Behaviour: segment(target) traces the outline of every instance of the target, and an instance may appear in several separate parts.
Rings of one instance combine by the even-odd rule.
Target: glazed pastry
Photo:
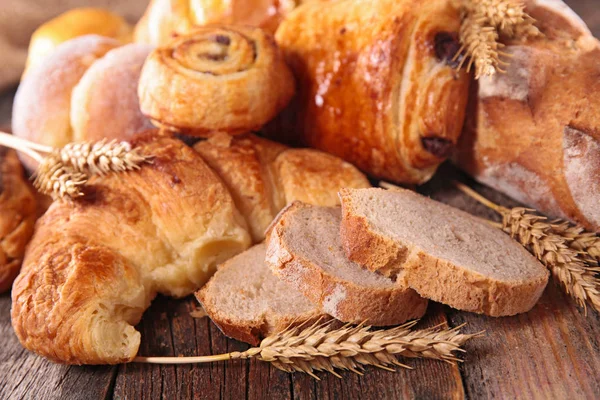
[[[158,126],[191,135],[206,137],[221,130],[234,135],[258,129],[271,119],[288,103],[294,92],[294,79],[272,37],[257,28],[225,26],[200,27],[187,35],[178,37],[168,44],[153,51],[143,67],[139,87],[139,95],[142,112]]]
[[[251,233],[260,233],[270,222],[271,217],[296,196],[294,189],[304,182],[304,192],[315,193],[314,200],[326,199],[322,192],[328,191],[328,201],[334,201],[340,187],[366,187],[369,183],[362,174],[349,165],[324,154],[320,163],[307,167],[304,180],[283,172],[288,152],[293,156],[298,150],[288,150],[280,145],[250,135],[239,139],[221,135],[199,145],[199,153],[172,137],[146,134],[133,141],[143,152],[154,156],[152,164],[146,164],[138,171],[93,178],[86,187],[88,194],[78,201],[54,202],[39,222],[26,254],[22,270],[13,287],[12,323],[19,339],[26,348],[57,362],[73,364],[113,364],[131,361],[138,351],[141,336],[134,328],[156,293],[179,297],[187,295],[204,284],[214,272],[218,264],[248,248],[252,242]],[[320,167],[322,178],[316,182],[308,182]]]
[[[136,26],[134,36],[136,42],[148,43],[156,46],[166,44],[176,34],[186,34],[195,27],[215,23],[253,26],[260,27],[267,32],[274,33],[282,19],[291,11],[300,4],[312,1],[327,1],[324,0],[174,0],[151,0],[145,13]]]
[[[36,201],[32,190],[23,175],[23,170],[14,151],[0,147],[0,267],[0,294],[10,289],[14,280],[18,273],[23,259],[25,248],[33,233],[34,224],[37,217],[36,212]]]
[[[132,41],[132,27],[120,16],[106,10],[98,8],[78,8],[66,12],[45,23],[35,30],[30,41],[26,66],[24,74],[42,64],[58,45],[73,38],[90,34],[117,39],[124,44]]]
[[[467,99],[469,78],[466,72],[456,70],[457,62],[454,57],[459,48],[458,37],[460,19],[450,0],[383,0],[375,2],[360,0],[338,0],[322,4],[306,4],[295,10],[279,27],[276,38],[298,81],[298,95],[281,117],[277,132],[293,132],[302,143],[340,156],[373,176],[403,183],[423,183],[431,177],[440,163],[448,157],[457,141],[462,127]]]
[[[92,35],[88,35],[71,40],[60,45],[46,60],[40,67],[33,70],[22,80],[14,100],[12,123],[13,133],[17,136],[39,143],[56,147],[61,147],[72,141],[96,140],[103,137],[118,139],[126,139],[140,130],[151,126],[149,122],[140,112],[137,97],[137,83],[142,65],[151,47],[139,44],[132,44],[120,49],[121,44],[118,40]],[[33,170],[35,164],[29,158],[22,158],[28,170]]]
[[[599,115],[600,69],[600,45],[577,15],[561,3],[530,2],[528,11],[538,22],[545,38],[525,43],[513,43],[504,50],[512,54],[507,72],[494,77],[481,79],[472,96],[464,132],[454,162],[479,181],[551,216],[568,219],[584,226],[590,230],[600,231],[600,119]]]

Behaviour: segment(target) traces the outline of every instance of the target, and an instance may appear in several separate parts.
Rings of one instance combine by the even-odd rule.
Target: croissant
[[[159,46],[165,44],[171,40],[174,34],[186,34],[195,27],[210,24],[226,24],[245,25],[259,27],[270,33],[274,33],[282,19],[291,11],[300,4],[312,1],[327,1],[325,0],[215,0],[210,1],[202,0],[151,0],[143,16],[135,27],[134,38],[136,42],[147,43]]]
[[[294,92],[294,79],[272,37],[258,28],[227,26],[199,27],[187,34],[176,38],[167,45],[158,48],[151,53],[142,70],[139,87],[140,110],[158,126],[187,134],[206,137],[218,131],[225,131],[231,134],[238,134],[258,129],[271,119],[288,103]]]
[[[23,176],[23,170],[14,151],[0,147],[0,271],[0,293],[9,290],[20,269],[26,246],[32,236],[34,224],[37,217],[36,212],[36,200],[32,190]]]
[[[469,75],[463,70],[457,70],[458,34],[460,19],[450,0],[381,0],[377,1],[344,0],[322,3],[310,3],[297,8],[282,22],[275,36],[298,81],[298,94],[278,122],[277,133],[291,131],[302,143],[339,156],[374,176],[404,183],[423,183],[431,177],[440,163],[449,156],[461,133],[468,93]]]
[[[157,292],[181,298],[202,286],[214,272],[217,264],[248,248],[253,241],[261,240],[271,217],[289,202],[301,197],[303,189],[314,202],[335,203],[339,187],[366,187],[370,185],[363,175],[350,165],[328,155],[291,149],[251,135],[236,138],[220,135],[196,145],[198,152],[171,137],[146,134],[135,140],[133,145],[154,156],[154,161],[137,171],[92,179],[86,197],[75,202],[55,202],[40,220],[26,254],[22,270],[15,282],[12,293],[12,323],[19,339],[26,348],[57,362],[73,364],[112,364],[131,361],[138,351],[141,335],[133,328]],[[303,168],[297,159],[305,157],[314,164]],[[321,180],[309,182],[318,172]]]
[[[453,159],[455,163],[479,181],[551,216],[571,220],[593,231],[600,231],[600,99],[598,95],[600,91],[600,43],[574,12],[563,5],[543,2],[530,2],[528,11],[536,19],[544,35],[542,39],[511,43],[504,50],[512,55],[507,71],[492,78],[480,79],[477,89],[471,99],[464,131]]]
[[[61,147],[72,141],[89,141],[103,138],[118,139],[127,139],[138,132],[152,127],[150,121],[144,117],[140,110],[137,95],[137,85],[142,65],[151,50],[150,46],[138,44],[131,44],[121,47],[121,43],[114,39],[93,35],[88,35],[76,38],[59,45],[53,53],[45,59],[42,65],[30,71],[22,81],[15,96],[13,108],[12,129],[15,135],[39,143],[56,147]],[[36,164],[29,158],[23,158],[24,164],[31,172]]]

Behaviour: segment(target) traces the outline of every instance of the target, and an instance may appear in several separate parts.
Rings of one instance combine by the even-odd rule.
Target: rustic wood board
[[[405,360],[414,369],[393,373],[369,368],[363,377],[342,372],[343,380],[320,372],[321,382],[301,374],[286,374],[258,361],[221,363],[208,365],[174,366],[125,365],[109,367],[72,367],[53,364],[22,349],[10,325],[10,298],[8,294],[0,295],[0,399],[123,399],[186,398],[209,399],[341,399],[346,398],[379,399],[415,398],[420,399],[504,398],[575,399],[600,397],[600,315],[592,311],[587,315],[551,283],[537,306],[528,314],[498,319],[461,312],[433,303],[419,326],[425,327],[444,322],[451,327],[466,323],[465,331],[472,332],[486,330],[485,336],[467,344],[463,363],[456,365],[433,361]],[[195,319],[189,313],[198,306],[192,298],[177,300],[161,297],[156,299],[138,327],[143,336],[140,355],[206,355],[246,349],[247,345],[225,338],[207,318]],[[517,204],[504,196],[474,183],[446,164],[434,180],[420,189],[422,193],[485,218],[495,218],[494,213],[461,194],[448,183],[453,179],[465,181],[492,200],[508,206]],[[596,36],[600,36],[600,8],[597,0],[568,0],[569,4],[589,23]],[[13,92],[0,96],[0,127],[9,124]]]

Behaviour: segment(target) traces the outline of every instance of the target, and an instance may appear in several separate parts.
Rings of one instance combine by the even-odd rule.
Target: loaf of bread
[[[76,8],[68,11],[44,23],[35,30],[30,40],[26,66],[24,74],[42,64],[58,45],[76,37],[92,34],[119,40],[123,45],[132,41],[133,28],[122,17],[107,10],[99,8]]]
[[[283,210],[268,232],[266,261],[274,274],[301,292],[322,311],[343,322],[356,323],[367,322],[368,324],[378,326],[397,325],[408,320],[422,317],[426,311],[427,301],[419,296],[415,291],[389,278],[364,269],[358,264],[347,259],[343,251],[339,235],[341,215],[339,207],[316,207],[297,202]]]
[[[36,201],[32,190],[24,177],[22,168],[14,151],[0,147],[0,293],[9,290],[20,269],[26,247],[33,233],[34,224],[37,217],[36,208]]]
[[[14,99],[12,126],[14,135],[39,143],[56,147],[61,147],[72,141],[96,140],[104,137],[112,139],[126,139],[143,129],[151,127],[150,122],[141,114],[137,97],[137,84],[142,65],[151,48],[145,45],[133,44],[120,48],[121,43],[115,39],[92,35],[86,35],[63,43],[47,58],[41,66],[31,71],[22,81]],[[29,158],[23,158],[27,169],[33,170],[35,164]]]
[[[275,277],[265,262],[266,246],[264,243],[255,246],[219,266],[217,271],[208,284],[195,294],[208,315],[225,335],[257,346],[262,338],[281,331],[294,324],[310,323],[326,316],[318,308],[293,287],[281,280]]]
[[[294,92],[294,79],[272,37],[256,27],[220,26],[198,27],[186,34],[178,37],[153,51],[144,66],[139,83],[139,95],[142,112],[158,126],[191,135],[206,137],[220,131],[237,134],[259,129],[287,105]]]
[[[313,1],[327,1],[323,0],[217,0],[210,1],[199,0],[151,0],[145,13],[136,26],[134,36],[136,42],[147,43],[157,46],[164,45],[177,34],[186,34],[195,27],[213,24],[228,24],[259,27],[268,32],[274,33],[282,19],[291,11],[300,4]]]
[[[385,276],[395,277],[396,281],[414,289],[422,296],[451,306],[458,309],[494,316],[508,316],[529,311],[537,302],[547,284],[549,273],[545,267],[508,235],[465,212],[427,198],[408,190],[388,191],[371,187],[371,189],[343,189],[340,194],[342,205],[341,240],[348,258]]]
[[[600,91],[600,44],[576,15],[561,2],[538,1],[529,3],[529,11],[539,22],[544,38],[523,43],[512,43],[503,50],[511,54],[507,73],[481,79],[471,98],[464,131],[457,151],[453,158],[455,163],[479,181],[551,216],[567,219],[580,224],[590,230],[600,231],[600,99],[597,95]]]
[[[460,16],[449,0],[381,0],[373,2],[358,0],[337,1],[305,4],[293,11],[277,30],[276,38],[296,76],[298,94],[276,124],[275,135],[290,131],[302,143],[341,157],[373,176],[403,183],[423,183],[431,177],[440,163],[450,155],[462,129],[470,79],[465,71],[456,69],[457,63],[454,57],[460,47],[458,40]]]
[[[252,242],[251,232],[258,232],[269,222],[243,214],[248,208],[238,207],[229,185],[240,185],[234,192],[259,198],[270,192],[283,199],[289,198],[283,179],[288,179],[277,165],[286,153],[300,150],[283,150],[271,164],[260,164],[262,152],[256,149],[257,159],[239,163],[227,157],[213,157],[208,164],[199,153],[175,138],[146,134],[136,139],[133,144],[146,154],[154,156],[152,164],[146,164],[138,171],[93,178],[86,187],[87,194],[78,201],[55,202],[41,219],[27,251],[21,273],[14,284],[12,314],[13,326],[21,342],[25,347],[54,361],[73,364],[112,364],[131,361],[137,353],[141,335],[133,328],[156,293],[182,297],[201,287],[214,273],[217,265],[248,248]],[[346,163],[331,163],[329,155],[323,155],[321,174],[329,180],[323,186],[331,189],[330,200],[340,188],[348,186],[363,187],[369,183],[356,169],[350,181]],[[253,145],[281,149],[280,145],[250,137],[237,151],[252,150]],[[228,179],[226,172],[229,164],[248,174],[246,178]],[[224,153],[236,153],[236,139],[229,138],[229,149],[222,145]],[[270,203],[270,199],[264,202],[276,212],[286,204]],[[314,190],[316,184],[305,179],[307,191]],[[262,168],[273,173],[257,176],[254,172]],[[311,166],[306,169],[308,178],[319,166]]]

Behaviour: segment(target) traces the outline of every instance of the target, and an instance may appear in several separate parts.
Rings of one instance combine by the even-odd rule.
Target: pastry
[[[331,2],[306,4],[293,11],[277,30],[276,39],[297,79],[298,94],[278,120],[274,135],[288,132],[301,143],[332,153],[352,163],[372,176],[408,184],[423,183],[431,177],[437,168],[450,154],[461,133],[468,93],[469,77],[465,71],[456,69],[460,60],[454,58],[459,49],[458,36],[460,21],[458,13],[449,0],[382,0],[374,2],[358,0],[340,0]]]
[[[191,135],[206,137],[220,131],[236,134],[258,129],[271,119],[288,103],[294,92],[294,79],[272,37],[258,28],[227,26],[198,27],[193,31],[177,38],[152,52],[144,66],[139,83],[139,95],[142,112],[158,126]]]
[[[0,147],[0,270],[0,293],[9,290],[20,269],[26,247],[33,233],[34,224],[37,217],[36,201],[32,189],[23,175],[23,170],[14,151]]]
[[[268,164],[257,166],[261,158],[231,164],[248,173],[247,177],[225,180],[227,166],[215,167],[230,162],[228,157],[210,159],[210,166],[200,154],[182,142],[167,135],[155,136],[156,132],[151,131],[133,140],[133,144],[146,154],[154,156],[152,163],[143,165],[141,170],[92,178],[86,186],[86,196],[76,201],[55,201],[39,222],[26,254],[22,270],[13,287],[12,322],[19,339],[25,347],[54,361],[71,364],[113,364],[131,361],[138,351],[141,336],[134,328],[152,299],[158,293],[177,297],[186,296],[202,286],[215,272],[217,265],[245,250],[252,244],[251,232],[259,232],[268,221],[243,214],[250,208],[237,206],[231,186],[240,185],[236,192],[259,197],[285,190],[275,166],[272,181],[269,175],[254,175],[259,168],[271,169]],[[332,199],[340,188],[346,186],[364,187],[369,182],[355,169],[354,181],[348,181],[347,165],[328,163],[329,155],[325,155],[323,175],[338,182],[337,187],[329,181],[323,187],[332,188]],[[263,140],[262,145],[279,151],[280,146]],[[284,204],[272,203],[270,212],[277,212]],[[238,138],[225,138],[233,148]],[[272,163],[277,164],[278,158],[293,150],[284,150]],[[252,144],[246,144],[239,149],[252,148]],[[262,187],[269,187],[268,192],[262,192]],[[276,195],[287,199],[286,193]],[[307,186],[307,190],[315,190],[313,186]],[[235,149],[225,150],[234,153]]]

